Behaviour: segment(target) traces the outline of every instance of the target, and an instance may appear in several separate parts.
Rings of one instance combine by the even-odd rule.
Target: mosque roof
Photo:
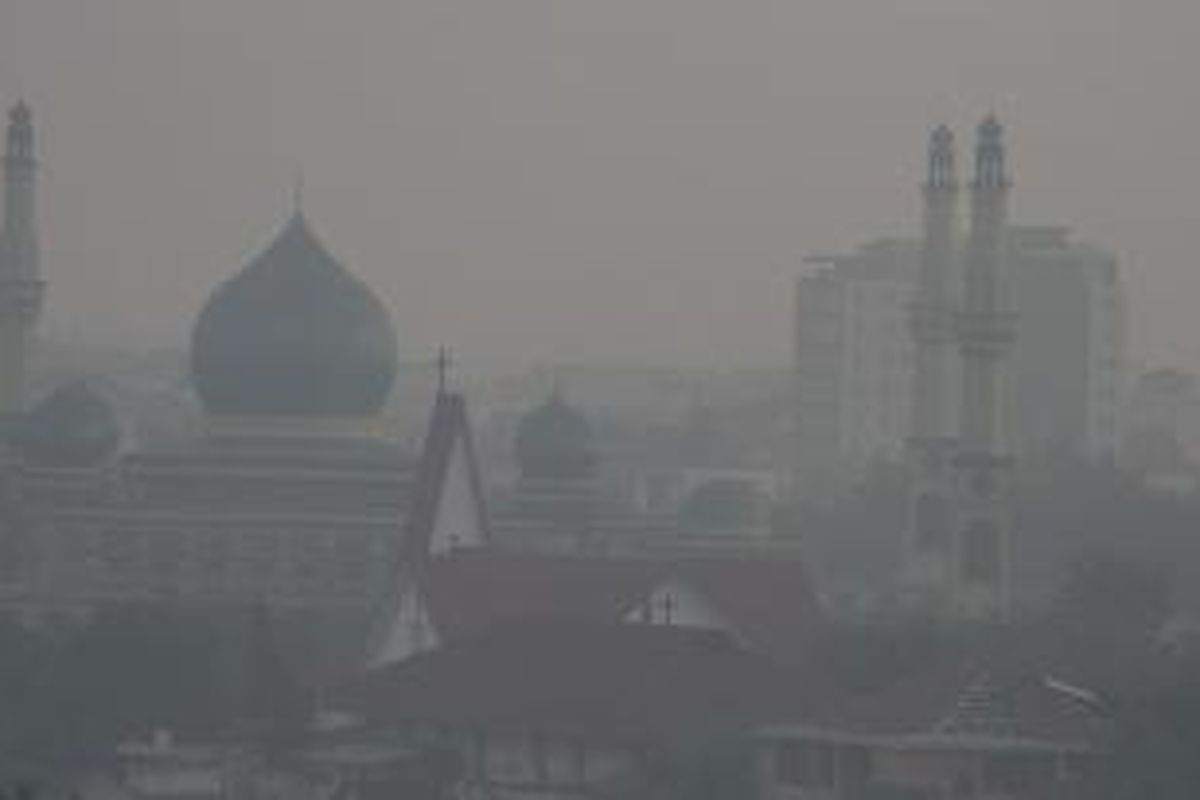
[[[91,467],[104,462],[115,454],[122,438],[122,428],[117,415],[108,399],[82,379],[59,385],[29,411],[18,424],[13,435],[13,442],[25,462],[33,466],[56,467]]]
[[[366,416],[377,413],[387,398],[396,373],[397,347],[395,331],[388,310],[364,283],[338,263],[315,236],[302,213],[297,212],[264,251],[212,293],[194,328],[191,355],[192,379],[205,409],[209,414],[250,416],[261,415]]]
[[[594,472],[595,462],[592,429],[586,418],[565,400],[559,388],[555,387],[547,399],[523,417],[518,426],[516,441],[517,457],[522,476],[527,479],[569,480],[589,477]]]

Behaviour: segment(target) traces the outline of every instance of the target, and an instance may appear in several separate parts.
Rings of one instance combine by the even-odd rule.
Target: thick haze
[[[473,363],[592,359],[744,365],[782,363],[789,357],[791,280],[804,254],[848,248],[863,238],[915,230],[925,132],[945,118],[965,137],[980,114],[994,108],[1010,130],[1017,220],[1070,224],[1121,254],[1131,290],[1136,353],[1200,368],[1200,259],[1196,258],[1200,212],[1200,3],[1192,0],[380,0],[0,0],[0,101],[33,101],[45,166],[41,207],[50,336],[138,346],[182,345],[207,292],[265,244],[286,215],[295,173],[304,172],[306,210],[331,250],[375,287],[395,311],[404,356],[419,358],[444,341]]]

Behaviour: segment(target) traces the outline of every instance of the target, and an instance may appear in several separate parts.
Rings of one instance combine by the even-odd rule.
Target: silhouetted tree
[[[1091,796],[1101,800],[1192,800],[1200,795],[1200,664],[1193,663],[1184,664],[1174,679],[1155,688],[1128,695],[1116,704],[1117,735],[1111,757],[1099,775]]]

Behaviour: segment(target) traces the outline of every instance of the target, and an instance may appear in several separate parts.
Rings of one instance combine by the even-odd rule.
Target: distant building
[[[880,240],[847,255],[829,258],[797,281],[794,353],[796,412],[793,464],[794,490],[801,496],[827,496],[859,481],[873,461],[899,459],[908,433],[914,353],[908,330],[908,314],[921,255],[919,240]],[[1116,451],[1125,378],[1124,288],[1115,256],[1092,245],[1075,241],[1066,228],[1010,226],[1005,239],[1006,267],[1020,332],[1013,345],[1009,425],[1017,455],[1030,458],[1067,455],[1083,459],[1109,459]]]
[[[593,431],[586,417],[568,402],[560,386],[556,384],[545,401],[522,417],[516,432],[515,451],[518,470],[518,481],[508,502],[507,515],[514,521],[526,520],[533,523],[551,523],[566,528],[572,527],[585,528],[594,521],[600,499],[597,473],[598,461]]]
[[[801,277],[797,283],[794,340],[796,407],[796,436],[793,467],[796,490],[803,496],[827,496],[859,479],[873,460],[900,458],[907,433],[913,353],[907,325],[914,277],[920,258],[920,244],[914,241],[884,240],[865,245],[853,254],[830,258],[815,271]]]
[[[739,464],[738,449],[717,426],[707,408],[695,405],[682,421],[654,428],[628,449],[602,447],[613,436],[599,437],[596,425],[556,382],[545,399],[519,416],[513,436],[514,481],[492,484],[490,529],[496,546],[520,551],[604,554],[719,552],[760,551],[767,547],[782,552],[798,550],[798,540],[775,536],[774,523],[782,493],[777,471]]]
[[[19,413],[23,407],[27,380],[26,369],[44,297],[44,283],[41,277],[36,217],[36,180],[37,166],[34,130],[31,110],[25,102],[18,102],[9,112],[3,160],[4,205],[3,228],[0,232],[0,419]]]
[[[1142,375],[1131,392],[1125,413],[1120,460],[1122,466],[1141,477],[1149,487],[1175,492],[1192,492],[1200,485],[1200,388],[1194,375],[1176,369],[1155,369]]]
[[[1013,343],[1014,439],[1019,454],[1035,459],[1064,454],[1090,460],[1114,459],[1118,447],[1122,407],[1125,400],[1127,373],[1125,290],[1116,256],[1094,245],[1074,240],[1066,227],[1011,227],[1006,245],[1012,272],[1013,303],[1020,332]]]

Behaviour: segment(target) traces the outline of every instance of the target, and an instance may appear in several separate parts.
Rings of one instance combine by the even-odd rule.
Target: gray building
[[[794,329],[795,433],[793,452],[794,491],[800,496],[826,497],[856,484],[875,461],[899,459],[909,430],[914,353],[907,325],[922,248],[918,239],[877,240],[845,255],[823,258],[797,280]],[[1109,459],[1116,448],[1125,380],[1125,295],[1117,258],[1105,249],[1075,239],[1067,227],[1009,226],[1005,238],[1005,272],[1019,323],[1010,366],[1009,426],[1016,454],[1026,460],[1065,455],[1085,459]]]

